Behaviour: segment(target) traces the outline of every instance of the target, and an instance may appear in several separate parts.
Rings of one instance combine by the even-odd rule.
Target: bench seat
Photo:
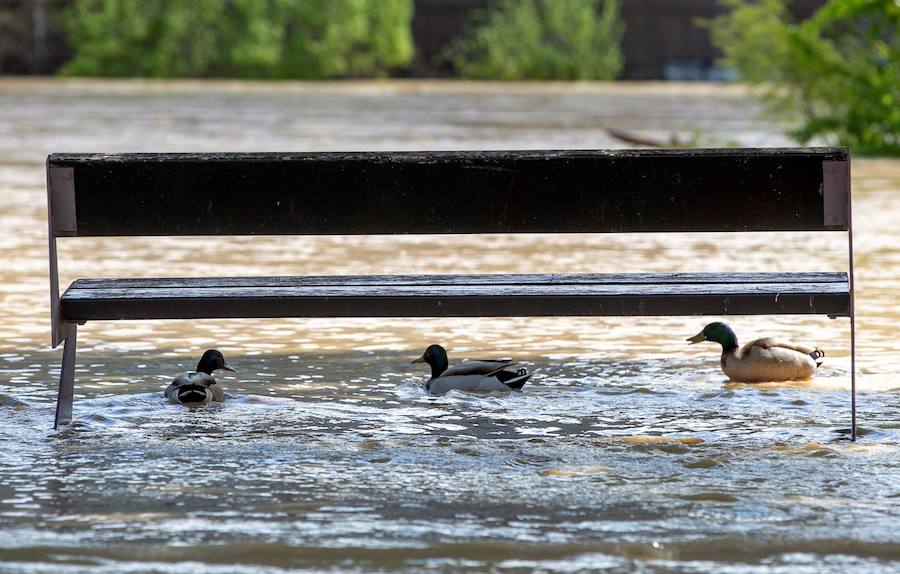
[[[65,321],[152,319],[322,317],[545,316],[638,316],[767,314],[825,314],[833,316],[850,316],[850,291],[847,273],[765,273],[585,274],[362,276],[248,277],[143,279],[79,279],[73,283],[61,298],[61,313]]]

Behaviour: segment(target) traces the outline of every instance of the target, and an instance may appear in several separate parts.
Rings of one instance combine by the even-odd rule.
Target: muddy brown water
[[[0,80],[0,561],[0,572],[543,572],[896,572],[900,567],[900,354],[896,351],[900,282],[900,161],[854,160],[853,170],[858,296],[861,441],[853,445],[842,438],[849,424],[849,322],[818,317],[729,317],[741,340],[771,334],[824,347],[828,360],[811,382],[754,385],[728,384],[719,370],[717,348],[684,342],[712,318],[606,318],[250,320],[90,323],[80,329],[74,425],[54,433],[52,420],[61,349],[49,348],[47,249],[43,161],[50,152],[497,149],[620,147],[604,130],[611,126],[659,139],[677,137],[704,145],[785,145],[781,127],[763,118],[757,103],[739,88],[697,84],[540,85],[421,82],[322,84]],[[64,239],[60,244],[62,282],[85,276],[110,277],[294,274],[846,270],[846,235],[786,233],[435,237],[320,237]],[[536,373],[523,392],[506,396],[424,395],[425,371],[409,363],[432,341],[446,345],[453,359],[512,356]],[[221,378],[231,398],[223,404],[195,410],[163,403],[160,390],[211,346],[221,350],[238,372]]]

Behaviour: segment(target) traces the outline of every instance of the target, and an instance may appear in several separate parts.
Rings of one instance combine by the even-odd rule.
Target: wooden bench
[[[47,159],[53,347],[65,341],[55,425],[71,422],[77,325],[96,320],[308,317],[529,316],[816,314],[850,318],[853,351],[852,239],[849,273],[610,274],[99,279],[78,279],[59,297],[56,238],[94,236],[550,233],[793,231],[850,231],[849,153],[843,148],[816,149],[754,149],[591,151],[551,151],[196,154],[53,154]],[[855,378],[852,395],[852,431],[855,438]]]

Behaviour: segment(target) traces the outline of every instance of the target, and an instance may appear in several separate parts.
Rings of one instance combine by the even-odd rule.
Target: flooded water
[[[51,431],[61,349],[49,348],[46,217],[43,162],[48,152],[237,151],[601,148],[621,146],[604,131],[611,126],[666,141],[674,135],[702,146],[786,144],[779,127],[761,118],[758,105],[738,89],[698,85],[486,85],[427,83],[301,84],[0,81],[0,537],[0,573],[129,572],[590,572],[896,572],[900,567],[900,361],[896,346],[900,281],[900,161],[855,160],[853,167],[859,326],[860,442],[849,444],[849,329],[847,320],[816,317],[727,317],[742,340],[771,334],[827,349],[827,361],[811,382],[753,385],[725,383],[715,347],[684,343],[711,318],[582,318],[91,322],[80,329],[74,425]],[[146,238],[61,240],[60,252],[63,286],[76,277],[296,274],[846,270],[846,235],[789,233],[590,236]],[[454,359],[511,356],[536,372],[524,391],[506,396],[425,395],[426,370],[410,364],[430,342],[444,344]],[[237,372],[220,378],[231,397],[224,403],[193,410],[162,402],[161,390],[175,375],[191,369],[206,348],[219,348]]]

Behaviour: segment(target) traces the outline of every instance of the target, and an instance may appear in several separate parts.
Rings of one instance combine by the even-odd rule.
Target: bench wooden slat
[[[408,152],[220,154],[53,154],[48,160],[53,190],[54,232],[57,236],[176,235],[510,233],[749,231],[795,230],[799,231],[846,230],[846,224],[825,224],[825,195],[829,195],[823,171],[825,162],[847,162],[848,150],[837,148],[782,149]],[[56,178],[54,170],[72,170]]]
[[[848,274],[843,272],[790,272],[784,273],[745,272],[741,273],[640,273],[618,274],[492,274],[470,275],[389,275],[333,276],[204,277],[186,278],[87,278],[78,280],[72,285],[77,290],[88,289],[147,288],[264,287],[378,285],[523,285],[533,284],[552,285],[577,284],[700,284],[831,283],[848,284]]]
[[[506,283],[484,283],[484,277],[444,276],[441,281],[425,283],[397,276],[391,282],[352,284],[333,277],[316,284],[273,285],[264,278],[232,278],[227,285],[213,285],[210,280],[181,279],[178,286],[134,286],[129,279],[116,286],[116,280],[105,280],[105,286],[81,287],[78,281],[63,296],[61,306],[63,317],[71,321],[137,319],[256,317],[401,317],[426,316],[691,315],[764,314],[826,314],[843,317],[849,313],[849,285],[831,275],[824,281],[751,283],[741,276],[737,282],[687,282],[677,276],[660,274],[653,281],[648,274],[635,283],[608,282],[583,276],[581,282],[569,282],[567,276],[507,276]]]

